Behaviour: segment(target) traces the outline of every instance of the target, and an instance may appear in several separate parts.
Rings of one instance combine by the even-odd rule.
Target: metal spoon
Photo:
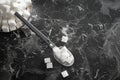
[[[37,36],[41,37],[47,44],[48,42],[48,45],[52,48],[54,56],[54,57],[56,60],[57,61],[64,66],[72,66],[74,62],[74,57],[70,51],[64,46],[62,47],[58,47],[48,38],[35,27],[21,16],[17,11],[15,14],[24,24],[25,24],[34,32],[35,32]]]

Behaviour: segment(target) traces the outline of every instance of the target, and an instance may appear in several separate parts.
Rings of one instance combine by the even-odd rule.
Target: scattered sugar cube
[[[80,11],[84,10],[81,6],[77,6]]]
[[[50,63],[51,61],[51,59],[49,58],[45,58],[44,61],[46,63]]]
[[[47,69],[52,68],[53,68],[53,64],[51,62],[46,64]]]
[[[65,71],[61,72],[61,73],[63,77],[64,78],[69,76],[68,72],[67,71],[66,69]]]
[[[68,37],[66,36],[62,36],[62,40],[60,41],[67,43],[68,39]]]

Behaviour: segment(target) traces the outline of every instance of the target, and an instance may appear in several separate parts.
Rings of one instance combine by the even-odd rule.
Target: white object
[[[80,6],[79,5],[77,6],[80,11],[85,10]]]
[[[8,24],[7,20],[2,20],[2,31],[5,32],[9,32],[9,28],[8,27],[7,28]]]
[[[17,29],[21,27],[23,23],[19,20],[19,22],[14,15],[14,14],[16,11],[20,13],[22,15],[23,15],[24,18],[28,19],[30,15],[30,11],[32,7],[32,3],[31,0],[0,0],[0,16],[2,16],[2,18],[0,18],[0,23],[1,21],[0,25],[0,29],[3,29],[1,31],[5,32],[9,32]]]
[[[51,61],[51,59],[49,58],[45,58],[44,61],[46,63],[50,63]]]
[[[60,41],[67,43],[68,39],[68,37],[66,36],[62,36],[62,40]]]
[[[5,4],[9,5],[10,4],[10,0],[0,0],[0,6],[1,4]]]
[[[48,63],[46,63],[47,70],[48,69],[53,68],[53,64],[50,62]]]
[[[8,5],[0,5],[0,8],[4,14],[5,14],[10,11],[10,6]]]
[[[68,77],[69,75],[66,69],[65,71],[61,72],[61,74],[63,77],[64,78]]]
[[[61,64],[65,66],[72,66],[74,62],[74,58],[71,52],[64,46],[62,48],[54,47],[53,50],[55,59]]]
[[[12,2],[12,6],[17,9],[21,9],[21,10],[26,8],[26,5],[25,1],[21,0],[15,0]]]
[[[9,21],[8,19],[9,28],[10,26],[10,31],[16,30],[16,25],[17,25],[15,21],[15,19],[10,19]]]
[[[26,19],[30,16],[30,12],[26,10],[23,10],[23,14],[22,14]]]

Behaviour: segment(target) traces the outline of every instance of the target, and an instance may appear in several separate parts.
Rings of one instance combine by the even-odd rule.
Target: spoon
[[[22,17],[17,11],[15,14],[24,24],[26,24],[34,33],[35,31],[36,35],[40,37],[52,48],[54,57],[56,60],[58,62],[64,66],[68,66],[66,67],[71,66],[72,66],[74,62],[74,57],[70,51],[65,47],[67,46],[58,47],[48,38],[41,32],[29,22]]]

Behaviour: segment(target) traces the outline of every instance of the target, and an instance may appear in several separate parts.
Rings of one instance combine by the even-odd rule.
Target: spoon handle
[[[55,44],[48,38],[41,32],[34,26],[29,22],[22,17],[17,11],[15,14],[24,24],[25,24],[34,32],[35,32],[37,36],[42,38],[47,44],[48,42],[48,44],[51,48],[55,47]]]

